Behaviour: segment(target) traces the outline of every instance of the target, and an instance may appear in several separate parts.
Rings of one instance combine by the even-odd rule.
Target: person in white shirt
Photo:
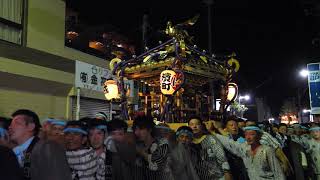
[[[262,131],[258,127],[254,126],[249,126],[244,128],[245,134],[246,143],[240,143],[221,135],[216,134],[216,136],[223,146],[227,149],[232,153],[242,158],[245,165],[247,169],[249,178],[252,180],[260,180],[267,179],[280,180],[284,180],[285,176],[283,172],[279,162],[275,154],[275,149],[269,146],[261,145],[260,140],[262,135]]]
[[[97,155],[94,149],[90,147],[90,148],[86,147],[87,139],[87,131],[85,131],[85,126],[82,121],[68,121],[68,122],[64,131],[66,150],[66,154],[68,163],[71,170],[72,178],[74,180],[95,180],[95,175],[97,171]]]

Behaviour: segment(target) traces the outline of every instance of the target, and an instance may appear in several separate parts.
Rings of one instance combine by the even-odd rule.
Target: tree
[[[245,105],[241,104],[238,103],[240,102],[234,101],[230,106],[231,111],[234,115],[238,115],[236,116],[242,117],[245,111],[249,110],[248,109]]]
[[[295,99],[293,98],[288,98],[290,99],[286,99],[283,103],[282,107],[281,108],[280,116],[285,116],[288,118],[288,122],[290,125],[290,121],[293,119],[291,117],[295,115],[297,115],[298,111],[298,109],[295,103]]]

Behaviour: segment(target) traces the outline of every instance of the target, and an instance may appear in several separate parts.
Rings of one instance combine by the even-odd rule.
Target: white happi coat
[[[275,149],[269,146],[261,145],[254,156],[251,153],[251,146],[246,143],[239,143],[227,137],[217,134],[216,136],[221,143],[227,150],[243,159],[244,164],[247,169],[248,175],[251,180],[285,180],[285,176],[283,172],[279,162],[275,155]]]
[[[320,180],[320,142],[308,136],[304,136],[306,135],[300,137],[296,136],[291,136],[292,140],[300,144],[305,148],[307,154],[308,153],[310,155],[314,172],[317,178],[317,180]]]

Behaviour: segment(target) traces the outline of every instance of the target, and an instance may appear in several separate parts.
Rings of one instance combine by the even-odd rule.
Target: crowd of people
[[[88,117],[77,120],[63,120],[50,118],[45,120],[41,124],[38,116],[35,112],[25,109],[21,109],[14,112],[11,118],[0,118],[0,179],[7,180],[183,180],[232,180],[261,180],[265,179],[282,180],[286,179],[307,180],[320,180],[320,126],[316,123],[286,125],[288,124],[271,124],[267,122],[260,123],[250,120],[245,121],[235,116],[230,116],[223,120],[212,115],[208,121],[196,116],[189,118],[187,125],[181,126],[175,130],[165,123],[155,123],[151,117],[140,114],[135,116],[132,126],[120,119],[107,120],[107,115],[102,112],[97,113],[95,117]]]

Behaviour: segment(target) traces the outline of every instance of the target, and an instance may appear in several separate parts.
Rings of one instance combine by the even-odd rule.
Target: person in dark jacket
[[[23,175],[18,162],[12,150],[4,146],[1,146],[0,144],[0,175],[1,179],[8,180],[23,180]]]
[[[172,180],[173,176],[169,168],[168,162],[169,148],[169,143],[167,139],[161,138],[157,139],[155,136],[155,125],[151,117],[147,116],[142,116],[135,118],[133,125],[134,134],[136,135],[137,139],[142,144],[137,144],[136,151],[137,149],[137,162],[136,160],[137,169],[139,169],[139,174],[136,178],[140,180],[144,179],[149,180],[149,179],[156,180]]]
[[[307,176],[307,172],[309,164],[307,159],[307,155],[305,151],[301,145],[291,140],[291,137],[287,135],[288,128],[286,124],[282,123],[279,126],[279,132],[276,137],[282,146],[282,149],[285,154],[288,158],[289,161],[293,168],[293,173],[288,175],[286,179],[299,180],[305,180]]]
[[[116,118],[108,122],[107,127],[108,135],[104,143],[106,147],[105,152],[106,156],[105,161],[105,180],[134,180],[135,156],[136,155],[135,148],[135,142],[130,140],[134,137],[131,137],[127,131],[128,126],[126,122],[120,119]]]
[[[38,115],[34,112],[30,110],[24,109],[20,109],[13,113],[12,116],[13,120],[9,128],[9,132],[10,140],[15,142],[18,145],[12,150],[16,156],[18,161],[25,180],[71,180],[71,176],[67,163],[63,148],[60,146],[48,141],[49,142],[40,141],[38,134],[41,126]]]
[[[307,173],[306,173],[309,167],[308,168],[309,165],[306,152],[305,151],[301,145],[293,141],[289,138],[287,139],[286,145],[283,149],[284,153],[286,154],[290,162],[290,163],[293,167],[293,174],[289,175],[287,178],[287,179],[298,180],[303,180],[307,179]]]

